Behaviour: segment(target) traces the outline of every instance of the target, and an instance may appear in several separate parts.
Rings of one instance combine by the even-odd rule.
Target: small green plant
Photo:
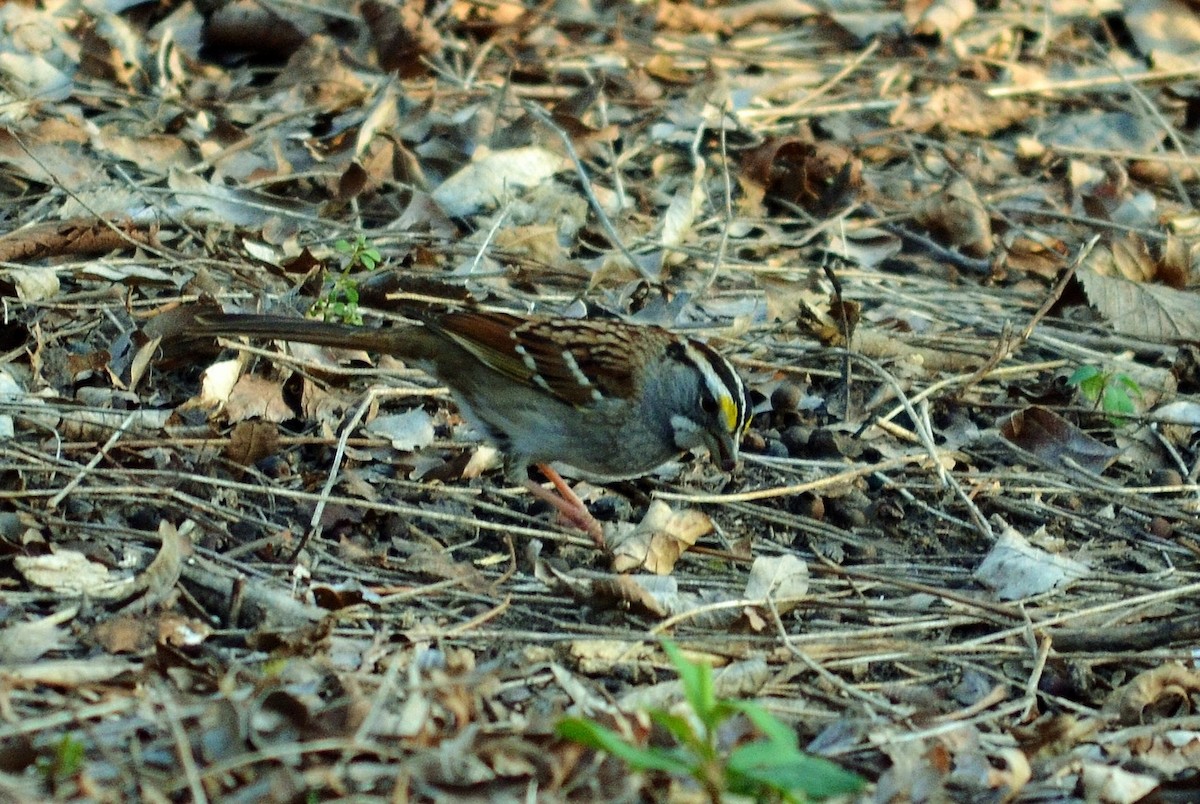
[[[56,787],[75,777],[82,769],[85,756],[85,744],[69,733],[64,733],[55,746],[52,756],[39,758],[36,764],[39,771],[48,782]]]
[[[359,234],[353,243],[341,238],[335,242],[334,249],[343,256],[343,264],[339,271],[326,279],[325,294],[310,307],[310,314],[318,315],[324,320],[358,325],[362,324],[362,316],[358,309],[358,282],[351,275],[358,267],[372,272],[382,259],[380,252],[368,244],[364,236]]]
[[[1124,373],[1105,372],[1095,366],[1088,365],[1078,368],[1068,380],[1068,384],[1078,387],[1083,396],[1094,405],[1103,410],[1114,426],[1122,426],[1128,418],[1136,412],[1131,394],[1141,399],[1142,392],[1138,383]]]
[[[855,792],[864,787],[864,779],[828,760],[801,751],[795,732],[756,703],[715,698],[711,666],[688,661],[674,643],[667,641],[662,645],[678,673],[693,719],[659,709],[649,711],[651,720],[670,734],[676,745],[643,747],[631,744],[615,732],[587,718],[567,717],[557,725],[558,736],[612,754],[636,770],[665,772],[680,777],[690,777],[703,788],[710,801],[719,802],[726,793],[753,797],[757,801],[807,802]],[[724,751],[718,744],[718,733],[723,723],[739,715],[748,719],[762,736]]]

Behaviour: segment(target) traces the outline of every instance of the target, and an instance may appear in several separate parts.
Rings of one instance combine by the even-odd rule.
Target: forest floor
[[[1181,0],[1109,5],[1089,2],[828,6],[781,0],[716,5],[480,2],[62,3],[0,3],[0,295],[0,799],[15,801],[729,800],[833,793],[802,761],[819,756],[857,776],[849,801],[1188,801],[1200,799],[1200,675],[1192,662],[1200,632],[1200,303],[1196,302],[1200,13]],[[731,476],[696,454],[630,483],[579,489],[609,533],[605,552],[508,481],[436,381],[390,357],[284,344],[186,339],[188,317],[209,305],[384,324],[419,298],[526,312],[619,317],[700,337],[731,359],[753,392],[755,414]],[[704,664],[722,708],[708,759],[687,759],[671,741],[699,726]],[[616,732],[626,746],[602,752],[563,736],[564,717]],[[748,786],[738,764],[757,740],[778,775]],[[668,661],[666,637],[687,660]]]

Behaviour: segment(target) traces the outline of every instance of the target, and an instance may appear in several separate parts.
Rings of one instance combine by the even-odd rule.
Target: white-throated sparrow
[[[580,524],[601,544],[600,528],[549,465],[556,462],[575,468],[594,480],[617,480],[645,474],[687,449],[704,446],[724,472],[735,468],[740,438],[751,416],[747,389],[729,362],[705,343],[658,328],[608,320],[587,320],[468,310],[422,312],[419,324],[370,329],[278,315],[201,313],[187,329],[187,335],[242,336],[295,341],[391,354],[431,374],[448,386],[462,414],[506,455],[506,475],[528,483],[527,466],[536,463],[575,509],[590,521]]]

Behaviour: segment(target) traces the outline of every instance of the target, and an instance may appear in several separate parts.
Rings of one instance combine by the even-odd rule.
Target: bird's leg
[[[526,480],[526,487],[533,496],[549,505],[574,526],[587,533],[601,550],[605,550],[605,541],[601,525],[590,513],[584,503],[557,471],[547,464],[537,464],[537,468],[551,483],[557,493],[544,488],[531,480]]]

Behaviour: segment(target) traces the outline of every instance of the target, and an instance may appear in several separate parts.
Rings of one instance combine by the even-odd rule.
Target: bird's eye
[[[705,412],[711,414],[717,412],[717,403],[715,399],[708,395],[704,395],[701,400],[701,409]]]

